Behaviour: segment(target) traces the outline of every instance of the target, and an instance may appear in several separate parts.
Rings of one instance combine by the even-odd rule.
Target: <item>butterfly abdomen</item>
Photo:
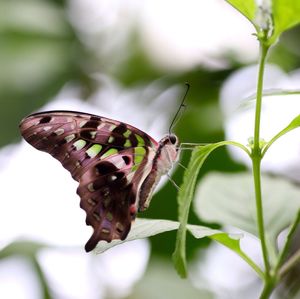
[[[177,137],[175,135],[168,135],[160,140],[159,145],[157,149],[156,154],[153,159],[151,171],[145,179],[142,184],[139,192],[139,211],[143,211],[148,208],[152,197],[152,194],[160,180],[162,176],[168,172],[172,167],[178,156],[178,151],[177,147],[178,141]],[[173,139],[169,137],[172,136]]]

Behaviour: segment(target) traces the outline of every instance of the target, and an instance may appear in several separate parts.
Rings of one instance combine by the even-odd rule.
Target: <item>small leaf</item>
[[[221,173],[211,173],[204,178],[198,186],[195,202],[195,212],[204,221],[217,223],[234,226],[258,236],[256,220],[256,210],[252,175],[249,173],[227,174]],[[265,226],[265,233],[271,250],[276,253],[276,240],[280,232],[290,224],[294,217],[300,206],[300,189],[288,181],[281,178],[262,176],[262,192]]]
[[[269,45],[275,42],[280,35],[280,34],[294,26],[295,26],[300,23],[300,1],[296,0],[272,0],[272,7],[274,23],[274,31],[272,36],[269,41]]]
[[[134,223],[128,236],[124,241],[118,240],[113,240],[112,242],[108,243],[104,241],[100,241],[94,251],[96,254],[100,254],[113,247],[129,241],[149,237],[161,233],[169,231],[178,229],[179,225],[179,222],[167,220],[153,219],[137,219],[135,223]],[[240,256],[257,272],[260,277],[261,271],[257,265],[240,249],[239,241],[242,236],[241,234],[236,234],[230,235],[222,231],[203,226],[193,225],[187,225],[186,227],[191,233],[195,238],[199,239],[207,237],[218,242],[232,250]],[[180,270],[186,271],[184,267]],[[185,267],[185,265],[181,264],[179,265]]]
[[[2,259],[15,255],[22,255],[28,257],[26,258],[31,258],[35,257],[38,251],[44,248],[50,247],[49,246],[49,245],[45,243],[36,242],[28,240],[24,240],[22,241],[15,241],[11,243],[5,247],[0,251],[0,259]]]
[[[226,1],[230,4],[246,17],[255,27],[254,21],[257,8],[257,6],[255,0],[228,0]]]
[[[269,97],[273,96],[275,100],[276,98],[276,96],[283,96],[296,95],[300,95],[300,90],[298,89],[265,89],[263,92],[263,97]],[[240,108],[244,108],[251,107],[251,105],[254,105],[256,100],[256,93],[254,93],[244,98],[239,107]]]
[[[265,27],[269,20],[272,24],[269,23],[271,36],[267,37],[266,44],[271,45],[275,43],[280,35],[284,32],[300,23],[300,1],[296,0],[270,0],[270,7],[257,7],[255,0],[226,0],[230,4],[246,17],[254,26],[258,33],[262,30],[266,30]],[[265,17],[265,23],[263,20],[259,20]],[[264,25],[262,24],[267,23]]]
[[[138,218],[133,224],[131,229],[126,239],[122,241],[120,240],[114,240],[109,243],[105,241],[100,241],[94,251],[96,254],[100,254],[113,247],[120,244],[138,239],[141,239],[153,236],[162,233],[178,229],[179,225],[179,222],[175,221],[159,219],[148,219]],[[222,233],[221,231],[212,229],[208,227],[202,226],[192,225],[188,225],[188,228],[196,238],[202,238],[216,234]]]
[[[300,127],[300,114],[294,118],[287,127],[286,127],[273,137],[270,141],[266,143],[262,151],[262,155],[266,155],[265,154],[272,144],[278,139],[282,136],[289,132],[290,131],[299,127]]]
[[[283,130],[288,131],[289,131],[296,128],[300,126],[300,115],[297,115],[299,116],[295,117],[287,127],[287,128]]]
[[[167,220],[151,219],[144,219],[138,218],[134,223],[127,237],[124,241],[118,240],[114,240],[109,243],[105,241],[100,241],[97,245],[94,251],[97,254],[103,253],[105,251],[117,245],[130,241],[138,239],[146,238],[157,234],[169,231],[175,230],[179,227],[179,223],[174,221]]]
[[[233,251],[237,254],[243,259],[255,270],[259,277],[263,279],[264,275],[261,269],[242,251],[240,247],[240,240],[243,236],[243,234],[230,234],[222,232],[218,230],[214,230],[210,229],[210,231],[205,235],[209,238],[216,241],[226,247]],[[203,238],[205,230],[203,229],[206,227],[201,227],[201,230],[199,230],[200,226],[191,225],[187,225],[189,230],[195,238]]]
[[[185,171],[183,183],[180,189],[178,194],[179,216],[180,226],[177,235],[176,241],[175,250],[173,254],[173,259],[174,265],[179,275],[183,278],[187,276],[186,265],[186,256],[185,252],[186,240],[186,228],[190,206],[194,193],[196,182],[197,177],[201,167],[206,159],[212,151],[220,146],[227,144],[226,142],[221,142],[219,143],[211,144],[195,148],[192,154],[187,170]]]

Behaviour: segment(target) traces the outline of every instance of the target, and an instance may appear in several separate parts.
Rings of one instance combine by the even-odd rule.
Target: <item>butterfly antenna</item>
[[[190,84],[186,82],[185,84],[186,86],[186,90],[181,102],[181,103],[173,119],[169,128],[169,135],[171,135],[171,131],[175,124],[176,120],[178,120],[177,118],[182,108],[184,108],[187,106],[184,103],[185,100],[187,95],[190,88]]]

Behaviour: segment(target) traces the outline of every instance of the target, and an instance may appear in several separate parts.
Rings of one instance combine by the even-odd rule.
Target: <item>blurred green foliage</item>
[[[69,82],[74,82],[81,88],[83,100],[92,92],[94,84],[91,74],[98,67],[98,71],[106,71],[124,86],[136,86],[149,83],[163,77],[166,87],[187,82],[191,83],[191,88],[187,102],[187,108],[176,128],[176,132],[182,142],[214,142],[223,140],[222,117],[218,104],[218,96],[221,85],[231,72],[240,67],[239,63],[233,63],[232,67],[225,70],[217,71],[209,70],[199,66],[185,72],[173,72],[165,71],[154,66],[143,51],[139,41],[139,36],[134,32],[128,36],[130,40],[128,48],[122,49],[116,49],[114,55],[123,55],[127,58],[112,70],[97,56],[84,46],[78,38],[75,30],[67,17],[65,9],[65,1],[13,0],[1,0],[0,5],[0,135],[0,147],[19,140],[18,123],[26,115],[51,100],[64,85]],[[269,60],[287,70],[294,69],[300,65],[299,53],[294,50],[298,47],[299,39],[294,38],[299,35],[299,26],[285,34],[282,42],[273,49]],[[176,189],[169,183],[158,193],[154,196],[150,209],[144,213],[143,217],[176,219],[177,215],[176,200]],[[220,149],[210,157],[203,167],[202,175],[211,170],[228,171],[236,171],[244,168],[234,163],[229,157],[225,149]],[[173,248],[175,233],[154,237],[152,240],[155,252],[170,254]],[[174,179],[179,185],[183,171],[179,166],[174,175]],[[187,164],[189,153],[184,152],[182,156],[182,164]],[[193,214],[189,217],[191,222],[200,222]],[[194,248],[200,242],[192,241],[190,248]]]
[[[198,66],[184,72],[175,72],[159,69],[150,61],[140,45],[139,36],[134,32],[128,36],[130,40],[128,48],[116,49],[113,55],[123,55],[127,58],[122,60],[118,66],[111,69],[106,65],[110,62],[103,62],[100,57],[85,47],[66,15],[65,1],[59,0],[46,1],[34,0],[0,0],[0,147],[20,140],[18,128],[19,121],[26,115],[52,99],[65,84],[71,82],[77,84],[81,91],[82,98],[86,99],[93,90],[94,82],[91,74],[96,71],[106,72],[120,82],[124,86],[135,86],[146,85],[157,79],[164,78],[166,88],[175,84],[184,85],[184,82],[190,82],[191,88],[187,102],[187,108],[175,130],[182,142],[215,142],[225,139],[222,124],[222,117],[218,104],[218,99],[220,88],[227,77],[242,65],[233,62],[231,66],[225,70],[211,70]],[[300,66],[299,42],[300,29],[297,27],[284,34],[278,45],[272,49],[269,60],[287,71],[294,69]],[[176,197],[177,191],[172,184],[167,184],[163,189],[154,195],[150,209],[143,213],[143,217],[154,218],[177,219],[177,206]],[[232,172],[239,171],[245,167],[232,162],[225,148],[221,148],[208,158],[201,171],[200,177],[213,170],[225,172]],[[157,255],[166,255],[170,257],[174,248],[176,231],[151,237],[153,253]],[[207,246],[208,240],[197,240],[188,236],[188,254],[193,255],[198,246]],[[174,181],[179,185],[182,178],[183,169],[178,166],[173,176]],[[190,223],[202,224],[192,211],[189,219]],[[187,165],[189,153],[184,151],[181,163]],[[22,244],[20,245],[18,249],[22,250]]]

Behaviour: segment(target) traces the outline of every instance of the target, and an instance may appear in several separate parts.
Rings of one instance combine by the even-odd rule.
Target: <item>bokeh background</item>
[[[253,119],[243,114],[233,117],[240,99],[251,95],[255,91],[256,69],[258,46],[251,24],[223,0],[200,1],[196,0],[10,0],[0,0],[0,210],[0,298],[66,298],[245,298],[248,288],[258,282],[236,261],[222,265],[223,260],[232,261],[219,247],[211,247],[210,241],[188,238],[188,255],[191,271],[190,279],[181,281],[170,264],[175,242],[175,232],[158,235],[148,240],[135,241],[115,248],[102,255],[85,254],[83,247],[91,232],[91,228],[85,226],[84,213],[79,207],[79,199],[75,192],[77,185],[57,161],[35,150],[21,140],[18,124],[23,117],[37,110],[66,109],[90,112],[130,123],[142,129],[157,139],[166,134],[185,90],[185,81],[191,84],[185,111],[174,129],[182,142],[207,143],[234,138],[246,144],[249,136],[239,122],[251,127]],[[300,28],[296,27],[283,35],[271,52],[268,61],[266,83],[268,88],[300,89]],[[151,206],[141,217],[177,220],[176,188],[166,180],[153,197]],[[210,171],[235,172],[246,169],[245,162],[239,154],[220,149],[205,164],[199,179]],[[288,159],[280,159],[280,149],[266,164],[266,170],[297,179],[298,169],[289,169],[295,164],[300,147],[299,143]],[[272,132],[284,127],[289,122],[271,111],[265,128]],[[181,182],[183,169],[178,165],[172,175],[177,185]],[[293,98],[289,115],[300,111],[299,98]],[[180,164],[187,165],[190,151],[183,151]],[[200,220],[191,211],[190,222],[200,224]],[[279,99],[276,112],[287,109]],[[243,273],[247,278],[244,284],[236,283]],[[207,279],[215,280],[215,284],[207,284]],[[203,272],[211,276],[203,279]]]

